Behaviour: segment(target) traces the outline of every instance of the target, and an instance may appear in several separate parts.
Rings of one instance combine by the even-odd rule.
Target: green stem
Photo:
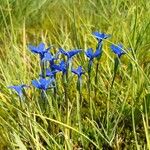
[[[119,58],[117,56],[114,61],[115,61],[114,69],[114,73],[113,78],[111,85],[111,90],[113,87],[116,76],[119,64]]]
[[[81,86],[81,77],[78,77],[77,86],[77,92],[78,90],[77,95],[76,101],[77,105],[77,116],[79,128],[79,130],[82,134],[82,128],[81,119],[81,115],[79,114],[81,114],[80,110],[81,110],[80,106],[81,108],[80,103],[82,100]],[[84,145],[83,136],[82,138],[81,136],[81,140],[83,147]]]
[[[97,85],[96,87],[98,80],[98,71],[99,65],[98,61],[96,65],[96,69],[95,82],[95,100],[97,96]]]
[[[66,110],[66,124],[69,125],[70,125],[70,112],[69,105],[69,101],[67,93],[68,93],[67,90],[68,75],[69,74],[63,74],[62,78],[63,82],[64,93],[65,97],[65,103],[67,107]],[[70,149],[70,142],[68,141],[70,138],[70,130],[66,128],[65,129],[65,136],[67,137],[65,147],[65,149]]]
[[[89,61],[88,68],[88,97],[90,105],[90,110],[91,118],[93,121],[93,109],[92,105],[91,92],[91,67],[93,62],[91,61]]]

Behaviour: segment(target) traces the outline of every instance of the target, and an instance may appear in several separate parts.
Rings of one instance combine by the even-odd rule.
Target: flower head
[[[53,69],[53,72],[51,69],[50,67],[50,69],[46,69],[46,76],[49,77],[53,77],[58,71],[59,70]]]
[[[67,70],[67,66],[66,62],[62,61],[61,61],[59,65],[53,65],[53,68],[56,70],[63,72],[63,74],[65,74]]]
[[[72,58],[73,56],[81,52],[81,50],[75,49],[71,50],[66,52],[64,49],[61,48],[59,49],[60,53],[65,54],[63,55],[67,56],[68,59]]]
[[[88,58],[92,61],[93,59],[100,56],[101,52],[98,48],[94,53],[93,50],[94,49],[90,48],[88,49],[87,50],[85,53]]]
[[[72,72],[77,75],[78,75],[79,79],[83,73],[84,75],[84,72],[81,66],[80,66],[76,69],[72,69]]]
[[[46,79],[41,77],[39,80],[32,80],[32,85],[37,88],[43,90],[47,90],[50,86],[50,84],[51,86],[54,81],[54,78],[52,78]]]
[[[114,53],[118,55],[119,58],[124,54],[126,53],[123,51],[123,45],[122,44],[118,44],[117,46],[113,44],[110,46],[110,47]]]
[[[15,90],[15,91],[19,96],[20,97],[24,96],[23,95],[23,89],[28,87],[30,87],[24,84],[20,84],[22,85],[9,86],[8,88]]]
[[[46,49],[45,48],[45,44],[44,43],[40,43],[38,46],[34,46],[30,45],[28,46],[31,51],[32,52],[40,55],[40,58],[43,59],[45,53],[47,53],[50,48],[50,47]]]
[[[104,39],[106,39],[110,37],[110,35],[104,33],[96,32],[98,31],[92,33],[99,42],[100,42]]]
[[[49,52],[45,52],[43,57],[42,61],[49,61],[50,62],[55,60],[56,58]]]

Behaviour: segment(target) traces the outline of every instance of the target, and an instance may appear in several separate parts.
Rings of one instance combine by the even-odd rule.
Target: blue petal
[[[91,48],[87,49],[87,51],[85,53],[88,58],[93,59],[93,50],[94,49]]]
[[[104,33],[96,32],[91,33],[99,40],[105,39],[110,37],[110,35]]]
[[[44,56],[42,60],[43,61],[51,61],[55,58],[48,52],[46,52],[45,54],[44,52]]]
[[[40,43],[38,46],[38,50],[39,52],[43,52],[45,49],[45,44],[44,43]]]
[[[110,47],[115,54],[119,54],[120,53],[120,49],[116,46],[112,44]]]
[[[65,72],[67,70],[67,66],[65,62],[63,61],[60,62],[60,67],[61,71]]]
[[[37,47],[30,45],[27,47],[34,53],[39,53],[39,51]]]
[[[9,86],[8,88],[14,89],[19,96],[21,97],[23,95],[22,91],[24,87],[29,87],[27,85],[23,84],[15,86]]]
[[[60,66],[66,66],[66,62],[65,61],[61,61],[60,64]]]
[[[118,55],[120,58],[121,56],[122,55],[126,53],[121,49],[123,49],[123,45],[122,44],[118,44],[118,46],[117,46],[113,44],[110,46],[110,47],[114,53]]]
[[[49,86],[54,82],[54,78],[51,78],[47,80],[46,79],[45,90],[48,89]]]
[[[111,47],[112,51],[116,54],[117,54],[117,55],[121,53],[121,51],[120,47],[117,46],[112,44]]]
[[[54,75],[50,69],[46,69],[46,76],[53,76]]]
[[[78,75],[79,77],[84,73],[81,66],[80,66],[76,69],[72,69],[72,72]]]
[[[41,85],[45,85],[47,81],[46,80],[46,79],[41,77],[39,80],[39,82]]]
[[[20,86],[10,86],[7,88],[14,89],[17,93],[23,88]]]
[[[82,71],[82,67],[80,65],[77,69],[78,73],[81,73]]]
[[[65,55],[67,55],[67,53],[64,49],[60,48],[59,47],[59,52]]]
[[[59,65],[54,64],[53,67],[53,68],[57,70],[62,71]]]
[[[37,88],[40,88],[40,84],[39,81],[35,80],[32,80],[32,85]]]
[[[57,70],[51,71],[50,69],[46,69],[46,76],[54,76],[58,71]]]
[[[79,66],[77,70],[80,77],[84,72],[81,66]]]
[[[66,69],[66,63],[63,61],[61,61],[59,65],[54,64],[52,67],[53,67],[53,69],[64,72],[66,72],[67,67]]]
[[[32,82],[33,86],[35,86],[37,88],[44,90],[46,90],[52,81],[48,80],[45,79],[45,78],[41,78],[38,80],[33,80]]]
[[[99,57],[102,52],[101,50],[97,49],[94,54],[93,56],[95,57]]]
[[[67,52],[68,54],[69,59],[70,58],[79,53],[80,51],[81,53],[81,50],[77,50],[75,49]]]
[[[78,75],[78,71],[76,69],[72,69],[72,71],[73,73]]]

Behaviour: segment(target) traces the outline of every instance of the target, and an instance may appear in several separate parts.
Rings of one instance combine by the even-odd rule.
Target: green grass
[[[34,149],[40,150],[49,149],[63,149],[70,150],[83,147],[84,150],[105,149],[146,149],[150,149],[150,127],[149,123],[150,119],[150,27],[150,1],[148,0],[86,0],[41,0],[22,0],[0,0],[0,96],[0,149],[21,149],[19,150]],[[90,47],[96,48],[96,41],[91,33],[96,30],[107,33],[112,34],[111,38],[104,41],[103,54],[99,64],[98,81],[96,85],[94,81],[95,75],[96,60],[92,71],[91,86],[92,111],[89,103],[87,83],[87,74],[83,76],[82,91],[82,100],[77,113],[77,102],[76,77],[72,75],[66,88],[68,93],[67,101],[65,101],[63,84],[59,75],[57,76],[59,85],[58,89],[57,100],[53,98],[53,91],[49,90],[47,94],[49,106],[46,114],[43,114],[38,103],[40,95],[38,90],[31,88],[26,90],[26,100],[22,108],[19,105],[19,100],[17,96],[7,88],[9,85],[25,83],[30,85],[32,79],[38,78],[39,67],[38,62],[38,57],[31,53],[26,46],[30,43],[37,45],[42,41],[48,45],[53,45],[57,47],[64,47],[65,49],[80,48],[84,50]],[[127,50],[131,48],[129,52],[121,58],[121,65],[117,73],[114,84],[110,90],[113,77],[114,61],[114,55],[109,48],[111,43],[123,43]],[[87,72],[87,59],[82,54],[74,59],[73,66],[82,65]],[[95,87],[97,90],[96,98],[94,91]],[[91,110],[94,114],[91,120]],[[78,128],[80,123],[82,129]]]

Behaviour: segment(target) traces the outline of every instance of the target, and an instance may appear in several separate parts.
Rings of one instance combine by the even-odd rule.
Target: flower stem
[[[45,78],[45,68],[44,63],[41,59],[40,57],[40,63],[41,73],[41,77],[44,78]]]
[[[97,60],[96,69],[95,82],[95,92],[94,90],[95,95],[95,99],[96,101],[97,93],[97,85],[96,87],[98,80],[98,72],[99,66],[99,62]]]
[[[46,109],[48,101],[45,97],[45,94],[43,90],[41,90],[41,97],[39,102],[41,107],[41,109],[43,112],[46,111],[47,107]],[[44,78],[45,78],[45,68],[43,60],[42,62],[42,58],[40,55],[40,61],[41,73],[41,77]]]
[[[99,64],[100,58],[101,60],[102,52],[103,52],[102,49],[102,40],[99,40],[96,48],[97,49],[100,51],[100,54],[97,58],[96,70],[95,81],[95,90],[94,91],[95,95],[95,99],[96,99],[97,93],[97,88],[96,84],[97,86],[98,76]]]
[[[81,115],[80,111],[81,107],[80,109],[80,103],[82,100],[81,86],[81,79],[82,78],[78,77],[77,86],[77,96],[76,100],[77,106],[77,117],[79,128],[79,130],[82,134],[82,129],[81,118],[80,113]],[[83,146],[84,144],[83,137],[81,135],[81,140]]]
[[[114,73],[111,85],[111,90],[113,87],[116,76],[119,64],[119,58],[117,57],[113,60],[115,61],[114,68]]]
[[[22,103],[23,99],[24,98],[20,97],[19,96],[20,106],[23,110],[23,106]]]
[[[92,105],[91,92],[91,67],[93,62],[91,61],[89,61],[88,68],[88,97],[90,105],[90,110],[92,121],[93,119],[93,109]]]
[[[63,74],[62,78],[63,82],[64,93],[65,97],[65,103],[67,107],[66,110],[66,124],[69,125],[70,125],[70,112],[69,105],[69,101],[67,93],[68,93],[67,90],[68,75],[67,74]],[[69,138],[70,140],[70,130],[66,128],[65,129],[65,133],[66,141],[65,148],[70,147],[70,145],[68,141]]]

